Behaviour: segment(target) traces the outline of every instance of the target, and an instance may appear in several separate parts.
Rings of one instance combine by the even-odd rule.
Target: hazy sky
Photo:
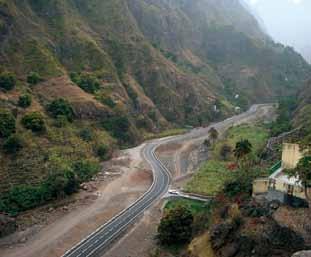
[[[266,28],[271,36],[276,40],[288,45],[294,46],[297,50],[301,50],[303,48],[308,48],[311,54],[311,0],[245,0],[257,13],[262,19],[265,24]]]

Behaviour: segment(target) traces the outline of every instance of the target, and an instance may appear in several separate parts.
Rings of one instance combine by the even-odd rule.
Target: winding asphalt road
[[[64,254],[63,257],[93,257],[103,253],[111,244],[117,238],[127,229],[129,225],[133,224],[135,220],[139,216],[154,203],[162,197],[168,190],[171,180],[170,173],[166,167],[162,163],[155,154],[155,150],[161,145],[173,142],[178,142],[195,139],[196,140],[208,137],[208,132],[211,126],[206,128],[195,129],[184,135],[157,140],[147,143],[142,152],[145,160],[149,163],[153,171],[153,183],[149,190],[129,207],[116,216],[105,224],[100,227],[86,238]],[[266,109],[262,107],[272,106],[270,105],[253,105],[248,112],[229,118],[222,122],[211,125],[219,130],[228,128],[231,126],[241,123],[252,116],[256,116],[260,111]],[[266,114],[263,111],[262,115]]]

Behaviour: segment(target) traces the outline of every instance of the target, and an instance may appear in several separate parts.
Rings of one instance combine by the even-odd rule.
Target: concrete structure
[[[285,143],[283,144],[282,157],[282,168],[285,169],[294,169],[297,165],[299,161],[303,156],[303,152],[300,150],[300,146],[297,144],[293,144]]]
[[[283,171],[286,169],[294,169],[297,165],[299,161],[304,155],[300,148],[298,144],[292,144],[284,143],[283,146],[282,159],[281,163],[279,163],[273,166],[272,171],[273,172],[271,176],[267,178],[263,178],[255,180],[253,184],[253,195],[254,197],[262,195],[269,201],[275,200],[292,205],[306,205],[304,188],[302,186],[298,178],[294,177],[290,177]]]

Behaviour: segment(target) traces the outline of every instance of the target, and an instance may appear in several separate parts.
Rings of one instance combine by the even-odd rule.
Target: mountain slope
[[[234,112],[235,105],[245,108],[251,103],[270,101],[281,95],[291,95],[299,88],[310,73],[310,67],[303,58],[291,49],[275,43],[262,31],[256,20],[238,0],[199,0],[195,1],[177,0],[29,0],[0,0],[0,76],[7,76],[7,71],[16,74],[17,82],[13,89],[1,89],[0,96],[1,113],[7,118],[9,112],[16,121],[16,129],[13,134],[21,139],[0,138],[1,148],[14,145],[16,153],[9,154],[2,151],[0,158],[1,165],[0,172],[1,183],[0,191],[11,191],[18,185],[32,186],[23,190],[36,191],[41,182],[52,177],[64,191],[72,178],[86,179],[90,177],[79,173],[81,164],[79,160],[87,161],[82,166],[93,172],[93,164],[109,157],[114,148],[136,144],[142,140],[144,134],[176,126],[205,124]],[[44,122],[46,128],[40,134],[30,130],[29,119],[33,122]],[[26,107],[19,102],[21,98],[32,98],[32,103]],[[58,196],[54,191],[53,197]]]

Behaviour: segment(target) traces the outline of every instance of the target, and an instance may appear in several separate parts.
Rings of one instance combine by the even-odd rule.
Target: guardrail
[[[281,160],[279,161],[275,164],[269,169],[269,175],[271,175],[276,172],[276,171],[282,167],[282,161]]]

